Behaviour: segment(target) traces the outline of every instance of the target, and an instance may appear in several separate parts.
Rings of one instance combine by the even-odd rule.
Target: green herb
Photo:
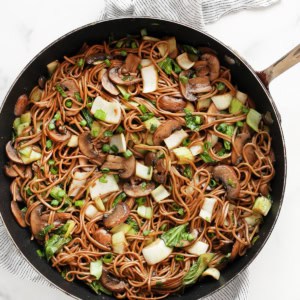
[[[135,198],[135,202],[139,205],[138,206],[144,205],[146,201],[146,197],[137,197],[139,198]]]
[[[230,149],[231,151],[231,143],[225,140],[224,139],[223,145],[224,143],[224,148],[229,151]]]
[[[186,126],[192,130],[195,131],[199,131],[200,129],[201,120],[200,116],[193,116],[191,112],[187,109],[184,109],[186,115],[185,116]]]
[[[184,139],[182,143],[182,145],[186,147],[189,146],[190,142],[191,141],[187,138],[188,139]]]
[[[36,251],[37,255],[41,258],[44,258],[45,256],[44,250],[43,252],[41,249],[39,249]]]
[[[64,190],[59,186],[55,186],[51,189],[50,194],[54,199],[61,201],[63,199],[60,199],[66,195],[66,194]]]
[[[56,162],[52,159],[49,159],[48,161],[48,165],[54,165],[55,163]]]
[[[207,151],[205,151],[201,154],[200,155],[201,159],[206,163],[209,163],[214,162],[214,159],[209,155]]]
[[[188,83],[189,78],[185,76],[181,75],[180,77],[179,75],[179,79],[181,83],[186,84]]]
[[[113,136],[113,132],[109,130],[107,130],[104,132],[104,136],[106,137],[110,137]]]
[[[213,259],[214,255],[213,253],[206,253],[201,255],[200,255],[196,263],[193,264],[190,268],[186,275],[184,276],[183,281],[183,285],[190,285],[196,283],[198,279],[208,266],[209,262]]]
[[[126,150],[123,154],[126,159],[130,158],[133,154],[130,150]]]
[[[65,103],[65,104],[67,108],[71,108],[73,104],[72,100],[67,100]]]
[[[100,177],[99,180],[101,183],[107,183],[106,175],[104,175]]]
[[[39,233],[40,234],[38,234],[41,239],[42,239],[54,228],[54,224],[48,224],[50,225],[46,225]]]
[[[139,116],[140,118],[143,122],[148,120],[152,118],[154,115],[154,113],[150,112],[148,112],[146,113],[141,116]]]
[[[60,93],[62,97],[66,98],[67,96],[67,95],[64,90],[60,85],[56,85],[56,90]]]
[[[183,173],[185,177],[188,177],[186,178],[192,179],[193,174],[192,169],[190,165],[187,165],[184,169]]]
[[[131,48],[136,49],[137,48],[137,44],[133,41],[132,43],[131,41]]]
[[[127,92],[125,88],[122,86],[117,85],[117,87],[121,93],[123,97],[125,100],[129,100],[129,99],[131,95],[131,94]]]
[[[97,110],[96,109],[95,115],[94,113],[95,118],[101,120],[101,121],[105,121],[106,117],[106,112],[101,109]]]
[[[220,91],[224,89],[225,87],[224,83],[220,82],[219,83],[218,82],[216,86],[217,90],[219,90]]]
[[[225,148],[222,148],[221,150],[217,152],[217,155],[221,157],[221,156],[225,155],[226,151]]]
[[[209,186],[212,188],[216,187],[217,183],[214,179],[211,179],[209,183]]]
[[[82,208],[85,202],[84,200],[76,200],[75,203],[75,207],[77,207]]]
[[[84,62],[85,62],[83,58],[80,58],[77,63],[78,67],[83,67],[84,66]]]
[[[140,30],[141,37],[142,36],[147,36],[148,34],[146,29],[144,28]]]
[[[167,58],[157,64],[159,65],[159,66],[166,74],[171,75],[172,71],[173,71],[178,74],[179,73],[182,71],[178,64],[172,59],[168,57],[165,57]]]
[[[131,217],[129,217],[126,221],[127,224],[129,225],[137,232],[139,231],[139,227],[136,221]]]
[[[124,42],[124,40],[121,40],[116,43],[116,48],[121,48],[123,46]]]
[[[188,224],[184,224],[172,228],[166,232],[161,235],[161,237],[164,241],[166,246],[169,247],[180,247],[183,243],[184,240],[188,240],[190,237],[186,230]]]
[[[141,183],[141,187],[144,191],[146,189],[147,183],[146,182],[143,182]]]
[[[107,264],[112,262],[113,260],[113,254],[111,253],[104,255],[103,260],[103,262]]]
[[[52,167],[51,166],[50,171],[52,175],[57,175],[58,173],[58,169],[56,167]]]
[[[84,108],[81,111],[81,113],[83,117],[86,121],[88,126],[91,128],[94,120],[93,119],[93,118],[90,113],[88,109]]]
[[[54,254],[62,248],[65,244],[69,243],[72,239],[70,236],[66,238],[60,236],[56,234],[52,236],[45,242],[45,252],[47,260],[49,261]]]
[[[119,151],[118,147],[116,145],[112,145],[110,148],[112,152],[113,151],[114,153],[118,153]]]
[[[234,131],[235,127],[233,125],[229,125],[225,123],[222,123],[217,126],[217,130],[231,137],[232,136],[233,136]]]
[[[175,256],[175,261],[184,261],[184,256],[179,254]]]
[[[216,234],[212,232],[208,232],[207,235],[209,238],[213,238],[215,235]]]
[[[157,125],[153,124],[151,124],[150,129],[150,133],[154,133],[156,131],[157,127]]]
[[[166,223],[164,224],[160,227],[161,232],[162,231],[165,231],[166,230],[168,225]]]
[[[32,196],[33,194],[30,188],[29,187],[26,189],[26,193],[28,196]]]
[[[251,242],[253,246],[259,238],[259,235],[257,235],[253,237],[253,238]]]
[[[57,200],[55,199],[51,201],[51,206],[57,206],[61,203]]]
[[[118,203],[122,201],[127,197],[125,193],[126,192],[123,192],[119,194],[114,200],[112,206],[115,207]]]
[[[109,67],[111,66],[111,63],[109,59],[105,59],[104,62],[108,68]]]
[[[61,118],[60,112],[57,112],[54,116],[55,121],[56,120],[60,120]]]
[[[119,125],[116,130],[117,134],[118,132],[119,134],[124,132],[126,130],[120,125]]]
[[[151,230],[144,230],[143,233],[144,236],[146,236],[150,234]]]
[[[50,122],[48,126],[49,130],[54,130],[55,128],[55,124],[51,122]]]
[[[107,153],[108,152],[110,151],[110,146],[108,144],[104,144],[102,147],[102,151]]]
[[[239,121],[237,123],[236,121],[236,126],[239,127],[243,127],[244,123],[245,122]]]
[[[84,127],[85,126],[87,125],[87,121],[85,120],[81,120],[80,123],[80,125]]]
[[[108,168],[102,168],[101,171],[103,173],[109,173],[110,171],[110,169]]]
[[[97,294],[99,294],[104,293],[108,295],[112,295],[112,292],[108,290],[102,286],[99,280],[95,281],[94,281],[91,283],[87,285]]]
[[[184,51],[190,54],[199,55],[199,51],[194,47],[190,45],[184,45],[182,46],[184,50]]]
[[[249,108],[248,108],[244,106],[242,108],[242,112],[246,114],[249,112]]]
[[[141,105],[138,107],[143,114],[147,113],[148,110],[147,109],[145,105]]]
[[[121,51],[120,52],[121,57],[122,56],[126,56],[127,54],[127,52],[123,50]]]
[[[75,98],[78,102],[83,102],[82,98],[81,97],[79,92],[75,92],[74,94]]]

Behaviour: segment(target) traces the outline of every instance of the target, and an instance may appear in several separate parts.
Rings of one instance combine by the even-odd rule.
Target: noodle
[[[269,198],[270,182],[275,174],[274,159],[268,125],[260,121],[258,133],[250,128],[248,120],[249,108],[253,109],[251,100],[246,99],[238,113],[229,113],[228,108],[218,109],[211,100],[216,95],[237,97],[237,87],[232,84],[230,70],[218,64],[218,58],[212,54],[198,52],[200,70],[194,67],[192,76],[186,71],[177,72],[174,66],[180,67],[173,60],[168,71],[164,65],[173,53],[168,40],[145,40],[138,37],[127,37],[116,41],[90,46],[84,45],[79,53],[58,63],[52,75],[43,86],[36,86],[29,96],[30,101],[22,112],[21,118],[14,123],[15,135],[12,146],[18,158],[8,155],[11,160],[6,169],[9,176],[15,178],[11,188],[14,202],[18,203],[19,210],[12,212],[19,223],[21,213],[26,226],[31,228],[33,235],[45,249],[45,253],[52,265],[70,282],[78,280],[92,286],[95,291],[110,292],[118,299],[162,299],[173,293],[182,291],[187,275],[202,255],[189,252],[187,248],[199,242],[208,246],[204,252],[215,254],[205,267],[222,269],[239,255],[244,255],[258,237],[261,215],[253,207],[258,197]],[[113,150],[110,140],[116,133],[125,135],[127,160],[132,156],[138,161],[146,164],[147,155],[155,154],[151,166],[153,189],[162,184],[169,194],[160,201],[156,201],[150,192],[144,196],[133,197],[124,186],[146,186],[146,180],[133,174],[127,179],[121,177],[126,170],[103,168],[109,155],[123,157],[121,153],[104,151],[105,147]],[[158,72],[157,88],[151,92],[143,93],[145,81],[119,87],[111,81],[117,95],[112,94],[104,86],[105,70],[117,69],[125,81],[141,77],[139,69],[129,72],[123,64],[130,53],[139,59],[148,59]],[[143,250],[156,241],[163,238],[170,229],[183,225],[189,240],[184,240],[185,247],[177,244],[166,258],[154,264],[147,263]],[[187,149],[198,149],[193,158],[181,157],[162,140],[155,144],[157,129],[171,121],[177,126],[169,135],[182,128],[187,136],[177,146]],[[125,232],[126,240],[123,250],[116,252],[110,226],[104,226],[121,202],[129,212],[124,221],[130,229]],[[90,110],[98,96],[120,106],[121,120],[112,123],[96,117],[96,113]],[[110,174],[118,184],[119,188],[96,199],[91,196],[91,190],[99,180],[105,182]],[[183,90],[194,78],[209,81],[207,91],[191,93],[198,98],[195,102],[186,101]],[[216,174],[216,166],[222,166],[233,174],[239,186],[238,196],[230,196],[230,190],[236,193],[236,183],[226,182]],[[92,137],[89,146],[98,156],[88,156],[80,146],[81,137],[89,131]],[[204,219],[201,213],[207,198],[214,200],[212,215]],[[91,264],[102,260],[102,276],[100,281],[93,272]],[[47,247],[55,235],[62,243],[51,255]],[[141,205],[151,209],[151,218],[142,217],[138,210]],[[123,286],[119,290],[104,283],[103,275],[113,279],[116,286]],[[30,112],[30,120],[21,132],[22,118],[26,112]],[[157,123],[146,130],[145,122],[154,117]],[[31,153],[37,153],[38,158],[24,164],[24,157],[31,158]],[[167,98],[186,107],[175,109],[176,104],[168,106]],[[108,244],[99,238],[99,229],[104,230]],[[178,44],[179,54],[190,49]],[[81,179],[77,179],[78,173],[84,174]],[[167,127],[161,134],[167,134]],[[87,62],[98,56],[92,63]],[[91,125],[86,115],[92,119]],[[91,214],[91,204],[95,210]],[[248,138],[240,143],[244,136]],[[70,144],[73,137],[75,144]]]

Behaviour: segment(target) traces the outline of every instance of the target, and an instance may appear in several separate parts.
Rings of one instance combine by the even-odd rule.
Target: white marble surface
[[[298,157],[300,143],[298,101],[299,103],[300,69],[300,64],[281,76],[272,83],[270,89],[282,116],[282,122],[287,146],[288,160],[288,179],[284,204],[279,219],[271,237],[263,250],[250,267],[250,287],[249,300],[272,299],[300,299],[300,293],[299,274],[300,262],[298,258],[300,245],[299,232],[300,228],[299,221],[300,204],[299,197],[299,171],[300,163]],[[0,100],[3,99],[14,79],[31,58],[50,42],[72,29],[97,19],[100,10],[103,6],[103,2],[98,0],[89,0],[89,5],[84,5],[84,1],[72,0],[59,1],[55,0],[44,2],[35,0],[27,1],[10,0],[1,2],[0,32],[1,34],[0,61]],[[277,5],[263,9],[250,10],[224,16],[219,22],[207,26],[207,31],[239,52],[256,69],[263,69],[300,42],[300,0],[281,0]],[[15,300],[24,299],[49,299],[66,300],[71,298],[58,291],[33,283],[27,280],[20,280],[4,270],[0,269],[0,299],[11,299]]]

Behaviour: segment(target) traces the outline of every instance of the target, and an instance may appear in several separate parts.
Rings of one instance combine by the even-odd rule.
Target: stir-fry
[[[160,299],[177,292],[207,276],[218,280],[223,269],[238,256],[242,256],[257,241],[262,220],[271,209],[270,183],[275,173],[273,165],[275,160],[271,146],[270,127],[272,120],[270,113],[263,115],[255,109],[255,101],[232,84],[230,69],[223,67],[213,49],[180,44],[175,37],[158,38],[149,36],[144,28],[141,34],[90,46],[84,44],[77,55],[47,64],[49,76],[41,76],[29,95],[23,94],[17,100],[14,111],[13,136],[5,148],[9,161],[5,167],[5,173],[13,179],[11,186],[12,199],[11,206],[12,213],[20,226],[30,228],[33,237],[40,245],[37,255],[46,259],[69,282],[79,280],[91,287],[93,292],[111,294],[120,299]]]

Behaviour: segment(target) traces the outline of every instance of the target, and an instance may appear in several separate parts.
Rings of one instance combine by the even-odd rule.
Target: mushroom
[[[170,136],[175,130],[177,130],[181,129],[181,124],[179,121],[175,120],[167,120],[167,121],[161,124],[156,130],[153,135],[153,142],[155,146],[157,146],[161,144],[163,140]]]
[[[19,202],[23,202],[23,199],[20,192],[20,187],[17,180],[15,178],[15,181],[14,179],[10,185],[10,191],[13,197],[13,200]]]
[[[48,136],[52,141],[62,143],[67,141],[71,138],[71,134],[65,127],[61,126],[63,130],[61,130],[61,133],[60,133],[55,130],[47,130],[47,134]]]
[[[124,179],[129,178],[134,174],[135,170],[135,165],[136,161],[134,156],[131,156],[131,157],[127,159],[119,156],[112,155],[108,155],[105,162],[102,167],[103,168],[108,168],[112,170],[118,170],[119,172],[119,176]]]
[[[232,163],[235,165],[239,164],[242,158],[242,151],[245,144],[246,144],[250,137],[250,134],[246,133],[241,133],[237,135],[234,141],[234,145],[231,158],[232,158]]]
[[[196,77],[188,79],[186,83],[181,80],[179,82],[179,86],[182,96],[189,101],[195,101],[198,99],[197,98],[194,94],[211,91],[212,87],[211,88],[210,82],[207,76],[203,77]],[[192,71],[190,70],[185,70],[187,71],[182,71],[179,76],[179,78],[183,77],[187,77],[188,78],[192,75]]]
[[[254,165],[257,160],[257,155],[255,154],[255,150],[253,146],[250,144],[246,144],[243,149],[243,156],[245,161],[251,165]]]
[[[149,166],[153,166],[153,180],[156,182],[161,184],[165,182],[166,181],[167,173],[163,159],[159,159],[157,158],[155,153],[153,152],[148,152],[145,157],[144,162],[145,160],[145,165]]]
[[[235,259],[239,252],[240,247],[240,243],[237,239],[233,245],[231,252],[230,259],[230,261],[233,261]]]
[[[107,232],[104,228],[98,228],[93,234],[93,238],[98,242],[103,245],[107,247],[110,247],[112,242],[112,238],[111,234]]]
[[[117,204],[110,214],[105,214],[103,220],[105,227],[110,228],[114,227],[124,222],[128,217],[130,213],[130,210],[126,203],[122,202]]]
[[[67,88],[66,95],[70,97],[74,97],[74,93],[79,92],[79,89],[75,82],[76,81],[74,81],[70,79],[66,79],[62,81],[61,84],[66,90]]]
[[[113,58],[105,53],[95,53],[90,55],[85,58],[85,62],[89,65],[93,64],[97,64],[97,62],[102,61],[104,61],[105,59],[109,59]]]
[[[149,195],[155,188],[155,184],[152,182],[148,182],[144,187],[143,184],[137,184],[139,185],[134,184],[132,185],[128,183],[125,183],[123,187],[124,191],[128,196],[136,198],[139,197],[143,197]]]
[[[100,281],[104,288],[105,288],[113,292],[120,293],[125,291],[125,283],[107,272],[104,268],[102,271],[102,275],[101,276]]]
[[[109,93],[116,96],[117,95],[120,93],[119,91],[113,84],[109,79],[107,70],[106,69],[102,69],[104,70],[102,75],[101,82],[104,89]]]
[[[27,225],[25,221],[25,216],[23,212],[20,209],[16,201],[11,201],[11,211],[17,222],[20,226],[24,228],[28,226]]]
[[[168,96],[167,95],[160,98],[159,105],[161,109],[172,112],[176,112],[181,111],[185,108],[187,103],[181,98],[179,98]]]
[[[195,63],[193,67],[195,69],[196,73],[196,74],[198,77],[202,77],[207,75],[209,74],[209,70],[207,61],[199,61],[195,62]]]
[[[268,183],[264,183],[262,184],[261,184],[259,188],[259,192],[264,196],[267,197],[269,194],[270,188]]]
[[[85,157],[79,157],[78,160],[78,162],[82,169],[87,172],[91,171],[94,168],[91,166],[86,166],[84,165],[89,165],[89,162],[87,158]]]
[[[21,165],[21,166],[14,164],[10,161],[4,166],[4,172],[6,175],[7,176],[13,178],[18,177],[21,172],[21,175],[24,171],[24,166]],[[16,170],[17,168],[19,171],[18,173]]]
[[[213,176],[217,181],[221,181],[223,185],[227,192],[227,196],[229,199],[233,199],[238,197],[240,193],[240,184],[233,168],[227,165],[219,165],[213,168]]]
[[[44,76],[42,75],[38,78],[38,82],[39,88],[43,90],[45,87],[47,80],[48,79]]]
[[[136,73],[139,66],[141,62],[141,58],[135,54],[129,53],[126,58],[125,63],[125,68],[127,72],[132,73]]]
[[[131,75],[126,75],[122,74],[121,69],[121,67],[114,67],[109,70],[109,74],[108,75],[110,80],[114,83],[118,85],[125,85],[127,86],[132,85],[138,83],[142,81],[142,78],[138,78]]]
[[[94,162],[99,165],[102,165],[105,159],[106,155],[102,153],[100,153],[95,149],[92,141],[92,137],[90,133],[91,132],[86,131],[82,133],[81,133],[78,138],[78,142],[79,148],[83,155],[87,156],[90,159]]]
[[[201,58],[202,60],[207,61],[209,70],[209,79],[212,81],[218,78],[220,73],[220,63],[217,57],[217,56],[214,55],[209,53],[206,53],[201,56]]]
[[[19,157],[18,153],[14,147],[13,146],[11,141],[9,141],[6,145],[6,153],[9,159],[14,162],[20,164],[24,164],[20,157]]]
[[[14,108],[14,112],[15,116],[20,116],[24,113],[25,113],[27,106],[29,102],[28,96],[25,94],[22,95],[18,97],[20,98],[18,98]]]

